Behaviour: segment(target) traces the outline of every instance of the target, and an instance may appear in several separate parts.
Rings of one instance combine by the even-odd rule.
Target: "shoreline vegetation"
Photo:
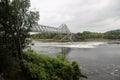
[[[120,30],[112,30],[114,31],[109,31],[104,33],[100,33],[96,32],[85,31],[81,33],[79,32],[80,33],[75,33],[74,36],[75,38],[72,40],[76,42],[89,41],[114,41],[112,40],[119,41],[120,39]],[[67,35],[66,34],[62,34],[48,33],[44,33],[46,32],[42,33],[36,34],[30,36],[30,39],[39,41],[48,42],[70,42],[70,40],[62,40],[63,37]]]
[[[55,57],[54,58],[43,54],[37,53],[32,50],[24,50],[23,53],[23,60],[24,72],[24,74],[20,68],[18,61],[14,59],[14,57],[9,58],[8,57],[9,61],[6,65],[10,65],[9,66],[5,66],[8,68],[4,71],[8,71],[4,74],[7,76],[5,76],[2,74],[0,74],[0,80],[82,80],[86,78],[87,78],[87,76],[82,74],[81,71],[80,65],[76,62],[75,61],[71,62],[65,59],[63,60],[62,54],[60,53]],[[4,65],[1,65],[1,67],[3,66],[4,68]]]
[[[64,60],[63,61],[62,56],[63,55],[59,54],[54,58],[52,58],[42,54],[38,54],[35,52],[28,51],[24,51],[24,62],[23,60],[27,73],[27,74],[30,79],[31,80],[81,80],[81,78],[87,78],[86,76],[81,74],[81,70],[78,64],[76,63],[78,62],[72,61],[74,62],[70,62],[66,60]]]
[[[24,50],[29,47],[29,46],[31,42],[28,38],[35,39],[49,39],[47,40],[53,39],[57,41],[58,41],[66,35],[67,34],[61,34],[43,33],[39,34],[30,36],[29,33],[30,32],[32,27],[37,26],[38,26],[39,16],[39,12],[35,10],[31,10],[30,8],[31,4],[30,5],[30,0],[0,0],[0,80],[80,80],[82,77],[87,78],[87,77],[81,74],[81,70],[79,64],[78,66],[77,62],[70,62],[66,60],[65,61],[60,59],[62,57],[58,56],[57,58],[51,58],[47,56],[28,51],[27,52],[22,50]],[[103,33],[97,33],[86,31],[85,31],[82,33],[76,33],[75,35],[76,39],[75,41],[83,40],[98,39],[120,39],[120,31],[118,30],[116,31],[109,32]]]

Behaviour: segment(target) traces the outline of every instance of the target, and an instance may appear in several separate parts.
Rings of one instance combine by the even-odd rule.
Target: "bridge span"
[[[43,32],[56,33],[67,34],[71,34],[71,32],[67,26],[66,24],[63,24],[58,27],[54,27],[50,26],[40,25],[33,27],[32,27],[31,31],[34,32]]]
[[[55,27],[43,25],[39,25],[31,28],[31,32],[40,33],[45,33],[43,32],[47,33],[45,32],[50,33],[62,34],[66,34],[66,36],[65,36],[60,40],[68,40],[73,41],[73,33],[71,33],[71,32],[67,26],[66,24],[63,24],[58,27]]]

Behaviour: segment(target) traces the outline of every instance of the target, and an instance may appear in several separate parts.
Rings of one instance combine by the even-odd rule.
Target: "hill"
[[[116,29],[116,30],[107,31],[106,33],[120,33],[120,29]]]

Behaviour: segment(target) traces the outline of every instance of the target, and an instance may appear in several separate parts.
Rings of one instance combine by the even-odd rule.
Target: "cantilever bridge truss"
[[[34,27],[32,27],[31,31],[34,32],[41,33],[46,32],[51,33],[62,34],[66,34],[66,36],[62,38],[62,40],[67,39],[71,40],[72,42],[72,34],[70,30],[69,29],[66,24],[64,24],[60,25],[60,26],[56,28],[56,27],[47,26],[43,25],[39,25]]]
[[[31,29],[33,33],[34,32],[43,32],[56,33],[66,34],[70,34],[71,33],[69,29],[66,24],[63,24],[58,27],[59,28],[48,26],[42,25],[36,26]]]

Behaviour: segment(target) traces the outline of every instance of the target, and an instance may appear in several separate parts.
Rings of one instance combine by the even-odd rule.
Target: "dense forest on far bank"
[[[100,40],[104,39],[105,41],[105,39],[110,40],[117,40],[115,39],[119,40],[120,38],[120,30],[118,29],[119,30],[115,30],[104,32],[105,33],[92,32],[88,31],[80,32],[74,34],[76,39],[76,41],[85,40]],[[66,34],[62,34],[48,33],[44,33],[46,32],[42,33],[31,35],[31,38],[34,39],[50,39],[59,40],[63,38]]]

